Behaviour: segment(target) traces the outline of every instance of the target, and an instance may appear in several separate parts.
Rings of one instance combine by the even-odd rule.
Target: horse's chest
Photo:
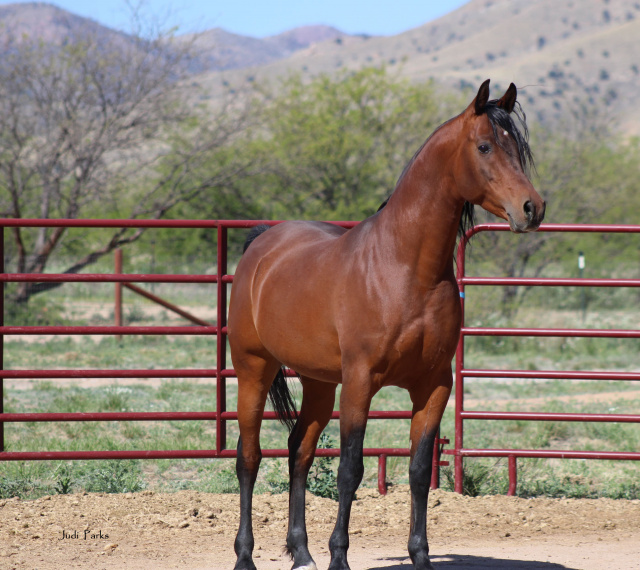
[[[388,352],[392,357],[392,368],[401,369],[410,373],[415,370],[426,371],[430,369],[438,368],[452,360],[459,338],[461,318],[459,300],[452,288],[448,287],[426,299],[423,306],[418,306],[413,313],[406,316],[403,322],[399,321],[389,331],[386,341],[392,349]]]

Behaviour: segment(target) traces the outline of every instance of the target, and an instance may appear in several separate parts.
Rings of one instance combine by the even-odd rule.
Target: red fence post
[[[440,430],[439,428],[435,436],[432,457],[432,469],[430,489],[439,489],[440,473]]]
[[[115,282],[115,297],[114,314],[115,326],[122,326],[122,289],[123,287],[121,282]],[[118,274],[122,274],[123,266],[123,255],[122,250],[119,248],[114,250],[114,273]],[[122,335],[116,335],[115,337],[118,341],[122,340]]]
[[[440,438],[440,430],[438,429],[434,445],[432,461],[432,466],[431,489],[438,489],[440,486],[440,467],[445,466],[449,466],[449,462],[441,459],[443,452],[445,452],[443,448],[450,443],[449,438]]]
[[[460,335],[455,360],[455,377],[454,448],[454,491],[460,494],[463,494],[463,458],[460,454],[460,451],[463,447],[463,421],[462,416],[464,401],[464,378],[462,373],[464,366],[464,335],[461,331]],[[459,291],[461,311],[461,322],[464,327],[465,303],[465,287],[463,279],[465,272],[465,251],[468,238],[465,235],[461,240],[458,246],[456,263],[457,269],[457,279]]]
[[[216,383],[216,449],[218,453],[225,449],[227,441],[226,432],[226,422],[222,416],[226,409],[226,380],[222,373],[226,366],[226,335],[223,330],[227,323],[227,295],[226,284],[223,279],[227,272],[227,228],[220,223],[217,230],[217,327],[216,340],[217,344]]]
[[[508,458],[509,485],[507,496],[515,496],[517,488],[517,457],[514,455],[510,455]]]
[[[381,495],[387,495],[386,470],[387,464],[386,462],[387,458],[386,454],[381,454],[378,458],[378,490]]]
[[[5,273],[4,260],[4,226],[0,226],[0,273]],[[4,326],[4,306],[5,284],[3,281],[1,285],[2,289],[0,293],[0,326]],[[0,413],[4,413],[3,405],[4,399],[4,377],[0,377]],[[4,370],[3,356],[4,354],[4,335],[0,333],[0,370]],[[0,420],[0,452],[4,452],[4,422]]]

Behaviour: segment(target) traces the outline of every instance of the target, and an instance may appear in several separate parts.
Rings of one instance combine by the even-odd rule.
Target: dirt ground
[[[217,495],[186,491],[168,495],[148,491],[124,495],[82,494],[50,496],[27,502],[16,498],[0,501],[0,569],[153,569],[186,568],[232,569],[234,563],[233,542],[239,518],[237,495]],[[552,499],[523,499],[500,496],[470,498],[439,490],[431,493],[428,525],[432,559],[436,569],[561,570],[628,570],[640,568],[640,501]],[[385,497],[370,489],[360,490],[353,508],[349,557],[352,570],[411,568],[406,551],[409,508],[408,486],[397,486]],[[290,563],[282,551],[286,532],[288,495],[256,495],[254,504],[255,560],[259,570],[290,569]],[[320,570],[327,568],[329,560],[327,542],[334,523],[337,503],[308,494],[307,510],[310,547]]]

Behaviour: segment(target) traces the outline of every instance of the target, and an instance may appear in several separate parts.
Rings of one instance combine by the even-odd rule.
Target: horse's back
[[[278,253],[287,256],[294,254],[298,246],[311,247],[332,241],[344,234],[347,230],[337,225],[324,222],[308,221],[288,221],[274,226],[254,240],[248,253],[262,257],[269,252]]]

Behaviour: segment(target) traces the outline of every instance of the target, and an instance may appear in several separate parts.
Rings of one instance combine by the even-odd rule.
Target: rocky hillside
[[[350,36],[328,26],[307,26],[266,38],[253,38],[230,33],[220,29],[209,30],[195,38],[197,58],[190,61],[191,69],[200,75],[197,83],[210,89],[214,94],[229,85],[240,85],[249,81],[269,81],[292,72],[299,72],[309,76],[372,65],[384,65],[416,83],[432,79],[450,88],[477,87],[485,78],[491,78],[496,90],[505,88],[511,80],[518,85],[528,114],[548,123],[556,121],[585,102],[599,108],[625,133],[640,134],[640,105],[636,105],[640,91],[640,0],[472,0],[460,8],[436,20],[394,36],[382,37]],[[10,33],[17,37],[24,32],[58,45],[81,30],[96,34],[117,34],[126,42],[127,36],[44,3],[0,5],[0,43]],[[177,42],[192,40],[192,35],[175,38]]]
[[[383,65],[414,81],[420,82],[432,78],[448,87],[478,86],[485,78],[491,78],[496,89],[505,87],[512,81],[521,88],[521,96],[528,112],[547,122],[555,121],[584,102],[596,105],[616,123],[623,132],[640,134],[640,106],[636,104],[640,90],[640,2],[633,0],[474,0],[439,19],[392,37],[341,37],[309,46],[284,59],[259,67],[224,74],[224,81],[267,80],[295,70],[309,75],[368,65]],[[206,77],[210,87],[215,87],[221,79],[220,73]]]
[[[126,34],[114,31],[92,20],[78,16],[47,3],[41,2],[19,4],[8,4],[0,5],[0,51],[7,48],[8,43],[13,39],[18,40],[24,36],[40,39],[45,43],[57,46],[63,45],[69,38],[73,39],[80,35],[103,36],[122,40],[127,38]]]
[[[210,30],[196,36],[187,35],[176,38],[178,42],[194,40],[194,47],[203,67],[210,70],[226,70],[260,66],[288,58],[296,52],[317,43],[330,40],[344,36],[339,30],[328,26],[303,26],[277,35],[264,38],[255,38],[231,33],[220,28]]]

